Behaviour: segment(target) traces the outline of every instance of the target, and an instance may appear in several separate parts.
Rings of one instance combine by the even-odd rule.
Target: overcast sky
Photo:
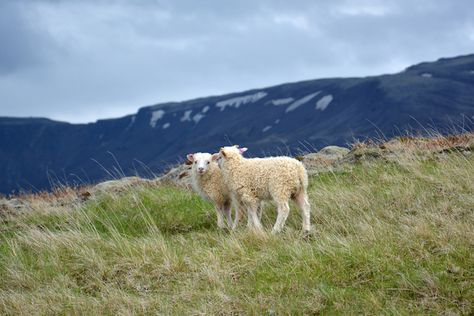
[[[397,72],[414,63],[465,54],[474,53],[474,0],[353,0],[300,0],[296,1],[262,0],[227,1],[219,0],[145,0],[141,1],[87,0],[0,0],[0,116],[39,116],[73,122],[87,122],[134,113],[140,107],[167,101],[177,101],[307,79],[330,77],[362,76]]]

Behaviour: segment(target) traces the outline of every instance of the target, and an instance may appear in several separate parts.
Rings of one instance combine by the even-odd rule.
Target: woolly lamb
[[[205,199],[210,201],[214,204],[217,215],[217,224],[219,228],[226,228],[225,217],[227,220],[227,224],[229,227],[233,227],[231,212],[231,197],[228,189],[224,181],[221,170],[216,162],[212,160],[212,155],[208,153],[196,153],[192,154],[188,154],[187,159],[192,163],[191,182],[193,189]]]
[[[239,148],[238,146],[222,147],[219,153],[213,155],[213,160],[221,159],[220,166],[226,182],[232,196],[239,205],[243,205],[247,209],[247,213],[254,227],[258,230],[263,230],[257,213],[258,209],[259,201],[266,200],[274,200],[277,206],[278,212],[277,219],[272,231],[274,233],[281,232],[289,213],[289,203],[290,198],[295,201],[301,211],[303,220],[303,230],[306,232],[310,231],[310,206],[307,195],[308,176],[305,168],[302,163],[293,158],[287,157],[252,158],[253,159],[244,158],[242,155],[248,148]]]

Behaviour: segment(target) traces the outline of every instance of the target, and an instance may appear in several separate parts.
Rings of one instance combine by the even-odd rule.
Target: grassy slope
[[[309,180],[315,235],[308,238],[300,234],[301,218],[293,208],[285,232],[277,236],[255,234],[242,227],[234,233],[221,232],[216,227],[212,206],[191,193],[171,187],[144,188],[118,196],[111,195],[66,212],[39,211],[13,218],[2,223],[2,241],[0,245],[0,314],[146,314],[283,314],[342,313],[399,314],[452,312],[464,314],[473,313],[474,292],[474,155],[450,154],[443,159],[420,160],[415,156],[400,157],[399,164],[380,160],[349,166],[342,172],[321,174]],[[275,218],[275,209],[268,205],[264,217],[264,225],[270,228]]]

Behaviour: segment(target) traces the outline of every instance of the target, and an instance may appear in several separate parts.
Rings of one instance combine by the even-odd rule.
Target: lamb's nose
[[[199,167],[198,170],[200,172],[204,171],[204,168],[203,167]]]

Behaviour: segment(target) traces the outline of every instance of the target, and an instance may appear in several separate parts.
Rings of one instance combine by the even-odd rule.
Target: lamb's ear
[[[248,150],[248,148],[244,147],[243,148],[239,148],[240,155],[241,154],[242,154]]]
[[[218,153],[214,153],[212,156],[211,160],[214,161],[218,160],[220,156],[220,154]]]
[[[195,161],[194,160],[194,154],[189,154],[186,156],[188,161],[191,162]]]
[[[223,148],[221,148],[219,152],[220,155],[222,155],[222,157],[226,158],[227,156]]]

